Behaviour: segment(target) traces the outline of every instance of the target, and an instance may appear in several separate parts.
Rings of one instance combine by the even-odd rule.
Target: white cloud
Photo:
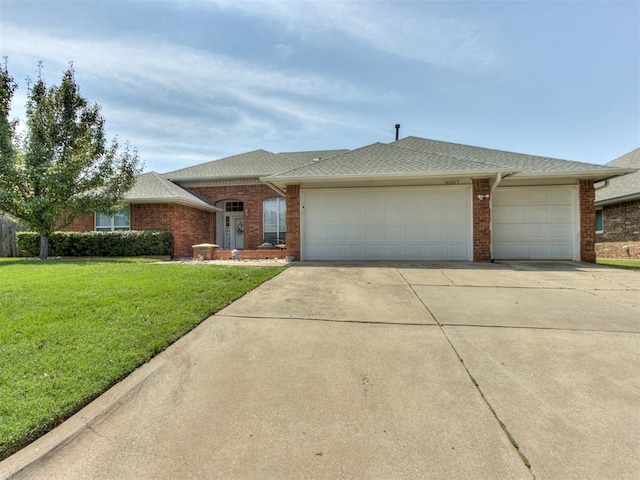
[[[105,82],[122,91],[156,96],[155,101],[176,102],[176,93],[189,96],[193,99],[210,100],[230,99],[260,110],[268,110],[273,114],[293,115],[303,120],[327,121],[328,115],[310,115],[307,103],[320,103],[367,101],[377,95],[340,80],[313,74],[300,74],[294,71],[267,69],[222,55],[172,44],[156,42],[144,43],[132,38],[104,39],[77,38],[69,37],[64,38],[4,24],[3,35],[8,40],[2,52],[9,56],[10,67],[16,61],[35,63],[35,59],[43,59],[46,69],[64,67],[69,59],[73,59],[74,64],[82,74]]]
[[[429,6],[429,2],[336,1],[246,0],[215,0],[211,2],[187,2],[187,5],[199,7],[214,5],[218,8],[238,11],[246,15],[266,18],[280,22],[289,30],[310,41],[315,37],[321,41],[324,35],[338,33],[378,51],[441,67],[487,66],[495,62],[497,54],[491,44],[486,38],[481,25],[454,16],[439,13]]]
[[[277,44],[276,46],[276,50],[282,57],[287,58],[293,54],[295,50],[293,46],[285,44]]]

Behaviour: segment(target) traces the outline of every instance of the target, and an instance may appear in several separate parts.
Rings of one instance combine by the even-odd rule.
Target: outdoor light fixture
[[[481,195],[477,195],[478,200],[486,200],[490,198],[489,194],[479,194]]]

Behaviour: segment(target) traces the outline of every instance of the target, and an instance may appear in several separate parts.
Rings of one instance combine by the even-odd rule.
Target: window
[[[230,212],[240,212],[244,211],[244,206],[242,201],[229,201],[225,203],[225,211]]]
[[[115,231],[130,230],[130,214],[128,206],[116,212],[114,215],[109,215],[97,212],[95,215],[95,229],[98,231]]]
[[[596,233],[603,233],[603,210],[601,209],[597,209],[596,212],[596,218],[595,227]]]
[[[275,198],[264,201],[263,206],[263,227],[264,241],[275,245],[286,242],[286,202],[284,198]]]

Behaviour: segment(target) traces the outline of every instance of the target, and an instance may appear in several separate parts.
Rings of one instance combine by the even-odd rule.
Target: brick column
[[[595,198],[594,180],[579,180],[579,200],[580,222],[580,261],[584,262],[595,263],[596,259],[595,246],[596,239],[595,226],[595,208],[594,204]]]
[[[287,185],[286,190],[286,225],[287,229],[286,242],[286,251],[287,255],[295,256],[295,260],[300,260],[300,224],[301,220],[300,215],[300,185]]]
[[[473,186],[472,200],[473,208],[473,262],[491,261],[491,220],[490,199],[488,195],[490,195],[490,188],[489,179],[473,179]],[[478,199],[478,195],[487,195],[487,199],[482,200]]]

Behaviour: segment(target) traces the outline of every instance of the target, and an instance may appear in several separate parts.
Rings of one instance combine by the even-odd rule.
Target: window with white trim
[[[274,198],[263,201],[263,240],[274,245],[286,243],[286,202],[284,198]]]
[[[596,233],[603,233],[603,225],[604,227],[603,218],[603,209],[596,209],[596,216],[595,227]]]
[[[95,231],[121,231],[130,230],[130,211],[128,206],[111,215],[105,214],[98,212],[95,215]]]

